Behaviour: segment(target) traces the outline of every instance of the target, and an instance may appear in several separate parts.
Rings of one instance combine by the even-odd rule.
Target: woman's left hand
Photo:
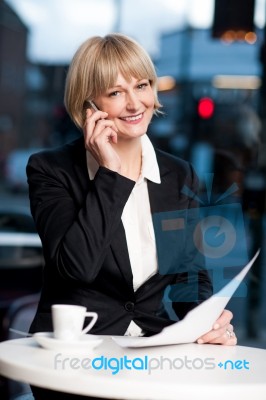
[[[221,315],[213,325],[213,329],[199,338],[198,337],[197,343],[201,344],[204,343],[214,344],[231,345],[237,345],[237,339],[235,334],[233,330],[233,325],[229,322],[232,320],[233,316],[232,312],[228,310],[224,310]]]

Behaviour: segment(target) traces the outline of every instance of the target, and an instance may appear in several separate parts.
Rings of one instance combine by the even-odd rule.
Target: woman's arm
[[[45,259],[47,264],[53,264],[64,279],[72,279],[90,283],[97,277],[113,236],[121,220],[121,215],[125,204],[134,186],[135,182],[128,179],[104,167],[100,167],[94,179],[90,184],[82,205],[77,204],[71,192],[76,191],[75,182],[63,182],[62,174],[53,158],[42,154],[32,155],[28,163],[27,170],[32,215],[35,221],[38,232],[42,241]]]

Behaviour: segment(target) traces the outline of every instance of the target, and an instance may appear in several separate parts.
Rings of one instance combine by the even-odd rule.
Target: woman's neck
[[[132,180],[137,181],[141,172],[142,162],[142,153],[141,138],[135,138],[137,139],[120,141],[115,145],[115,149],[119,156],[121,161],[121,174]]]

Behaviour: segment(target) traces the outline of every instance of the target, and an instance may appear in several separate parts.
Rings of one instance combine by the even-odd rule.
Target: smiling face
[[[126,130],[135,128],[143,126],[142,135],[146,130],[151,118],[150,111],[150,103],[152,103],[152,110],[154,114],[158,113],[161,106],[157,93],[157,77],[154,65],[147,51],[131,38],[121,34],[113,33],[103,37],[95,36],[85,41],[79,48],[72,59],[67,75],[64,99],[66,108],[72,120],[82,131],[84,124],[84,120],[89,101],[94,101],[98,108],[108,112],[110,120],[115,118],[121,134]],[[141,121],[133,123],[133,119],[124,121],[118,116],[119,112],[122,117],[139,117]],[[116,92],[110,96],[110,91]]]
[[[118,74],[118,75],[115,85],[109,89],[103,94],[94,99],[95,103],[100,110],[108,113],[107,119],[112,120],[115,124],[118,130],[118,139],[126,139],[139,137],[145,134],[154,112],[155,100],[154,92],[148,79],[137,79],[133,77],[128,81],[124,78],[122,74]]]

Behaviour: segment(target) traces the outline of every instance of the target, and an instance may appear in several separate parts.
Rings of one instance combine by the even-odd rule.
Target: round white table
[[[193,344],[131,349],[118,347],[110,337],[104,337],[102,344],[93,350],[84,349],[73,352],[48,350],[40,347],[33,338],[27,338],[11,340],[0,343],[0,374],[10,379],[29,383],[36,386],[70,393],[107,398],[124,399],[145,399],[214,400],[223,400],[238,396],[243,400],[251,398],[255,400],[266,400],[266,350],[239,346],[231,347],[215,345],[203,345]]]

